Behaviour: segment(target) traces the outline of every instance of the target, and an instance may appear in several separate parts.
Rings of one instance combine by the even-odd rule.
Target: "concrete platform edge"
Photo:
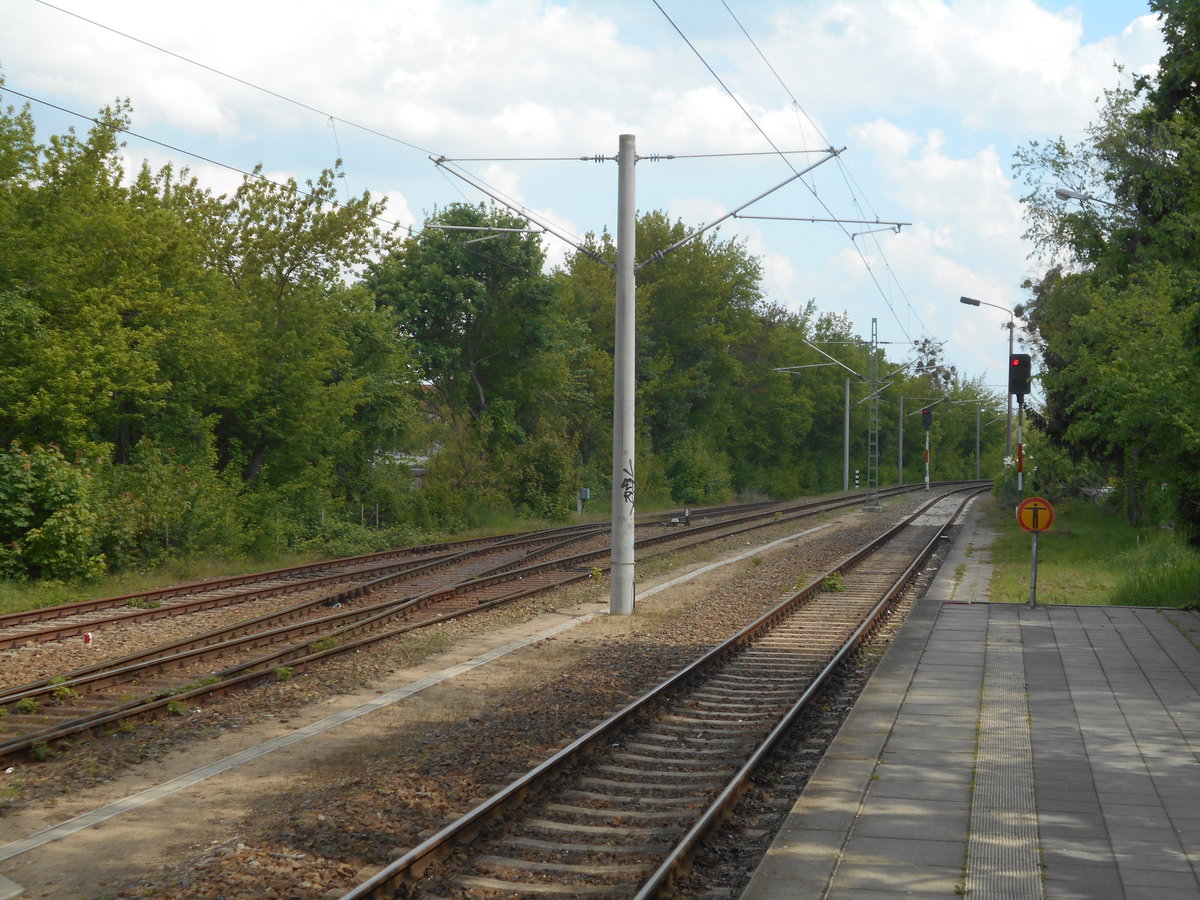
[[[741,896],[743,900],[776,900],[783,897],[823,897],[837,867],[847,836],[879,766],[882,747],[892,729],[944,603],[953,602],[959,593],[962,563],[991,541],[991,533],[981,522],[974,502],[946,559],[927,591],[914,605],[839,733]],[[965,858],[965,838],[962,851],[957,854],[960,861]],[[961,861],[956,877],[962,878]]]

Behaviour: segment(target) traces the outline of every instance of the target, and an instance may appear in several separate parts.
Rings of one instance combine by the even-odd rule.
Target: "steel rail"
[[[13,705],[27,699],[41,703],[63,696],[72,698],[84,690],[95,690],[212,657],[277,641],[290,635],[303,634],[306,639],[301,644],[290,644],[204,677],[193,678],[181,688],[164,689],[81,715],[62,724],[26,732],[0,741],[0,760],[88,732],[99,732],[118,722],[152,719],[170,706],[229,693],[276,677],[276,671],[285,665],[293,674],[321,660],[364,648],[446,619],[440,614],[379,631],[379,627],[420,608],[512,580],[525,581],[543,573],[579,566],[579,562],[607,557],[608,547],[532,565],[522,565],[531,554],[502,563],[485,572],[405,598],[347,610],[295,625],[242,633],[296,615],[298,610],[324,605],[346,603],[412,575],[415,569],[382,576],[332,595],[251,620],[12,689],[0,694],[0,705]],[[605,531],[602,527],[588,526],[519,535],[426,563],[424,568],[445,569],[455,560],[465,560],[503,547],[514,548],[535,543],[543,555]],[[513,600],[591,576],[589,571],[560,578],[553,584],[528,585],[454,613],[460,616],[483,611]],[[712,523],[666,537],[679,541],[723,523]],[[764,516],[760,513],[723,522],[735,527]],[[827,509],[830,501],[813,501],[800,506]],[[14,726],[20,719],[15,715],[5,720]],[[332,645],[315,651],[315,643]]]
[[[886,592],[867,617],[766,737],[687,833],[672,849],[655,872],[641,887],[634,900],[649,900],[660,895],[685,870],[704,837],[724,821],[750,785],[751,778],[815,696],[849,654],[859,646],[876,627],[883,614],[888,611],[928,558],[975,494],[962,499],[957,510],[947,520]]]
[[[259,646],[290,633],[306,635],[305,640],[195,679],[182,687],[166,689],[85,715],[56,727],[26,733],[0,742],[0,759],[87,732],[98,732],[119,721],[152,719],[172,703],[183,703],[223,694],[274,679],[282,666],[296,672],[327,658],[362,649],[415,629],[446,620],[447,614],[438,614],[380,631],[380,627],[417,609],[507,581],[529,581],[549,571],[560,571],[608,556],[609,548],[522,567],[517,560],[503,563],[492,571],[408,597],[336,613],[297,625],[223,640],[219,637],[284,618],[299,608],[352,600],[409,575],[387,575],[321,599],[212,632],[97,665],[0,694],[0,705],[14,703],[26,697],[41,699],[125,681],[210,656],[227,654],[239,647]],[[738,533],[856,503],[860,497],[805,502],[789,508],[789,515],[763,520],[763,513],[689,528],[679,532],[642,539],[638,546],[684,540],[714,529],[736,527]],[[479,612],[552,587],[591,577],[591,571],[569,573],[552,584],[525,584],[519,589],[454,612],[455,617]],[[540,552],[547,552],[591,535],[571,528],[539,533],[576,534],[559,538]],[[534,542],[523,534],[506,540],[509,547]],[[492,549],[490,545],[453,555],[464,558]],[[894,493],[916,490],[913,485],[890,489]],[[445,568],[447,563],[440,559],[430,567]],[[315,643],[332,645],[315,651]]]
[[[740,631],[589,730],[566,747],[454,821],[342,896],[341,900],[391,897],[402,885],[415,881],[433,864],[447,857],[455,847],[471,841],[482,830],[522,803],[529,793],[563,773],[602,741],[667,694],[683,685],[771,627],[794,608],[821,590],[826,579],[836,573],[845,573],[891,539],[927,509],[943,499],[944,495],[932,500],[919,511],[811,580],[801,589]],[[845,647],[837,654],[840,660],[861,640],[866,628],[865,624],[855,631],[852,646]],[[716,810],[705,814],[707,825],[697,834],[702,834],[722,813]],[[670,877],[679,863],[675,861],[666,869],[661,877]],[[872,613],[876,618],[887,605],[882,599]],[[944,528],[927,544],[926,553],[944,533]],[[909,565],[903,578],[906,582],[919,563]],[[776,728],[772,733],[772,744],[779,739]],[[812,697],[812,690],[804,692],[805,702]],[[686,858],[686,850],[679,854],[680,859]]]
[[[608,531],[609,523],[600,522],[569,525],[529,532],[418,545],[252,573],[220,577],[102,598],[95,598],[19,611],[0,615],[0,629],[105,609],[160,601],[189,594],[221,590],[262,581],[290,578],[338,567],[345,568],[400,557],[455,553],[482,545],[497,544],[582,531]],[[695,508],[691,512],[693,516],[705,517],[780,505],[772,502]],[[650,524],[684,514],[684,509],[671,512],[646,514],[638,518],[641,524]]]
[[[538,533],[490,542],[477,542],[473,548],[436,553],[405,561],[375,565],[371,568],[349,570],[223,596],[203,598],[153,609],[132,609],[115,615],[27,632],[16,632],[0,636],[0,650],[35,642],[46,642],[97,631],[105,626],[164,618],[309,590],[316,590],[326,586],[356,580],[378,586],[413,577],[419,574],[451,566],[465,559],[526,544],[541,546],[544,553],[566,543],[607,533],[601,525],[575,526],[575,535]],[[298,608],[345,601],[345,591],[304,602]],[[24,618],[19,624],[39,621],[23,613]],[[66,616],[53,615],[45,618],[55,620]],[[75,614],[86,613],[90,609],[78,609]],[[97,605],[96,610],[111,608]],[[400,576],[386,581],[387,576]]]
[[[512,571],[515,564],[511,559],[467,580],[424,592],[399,603],[391,601],[323,616],[297,625],[264,628],[295,618],[311,609],[345,602],[369,592],[367,584],[359,585],[333,595],[313,599],[301,604],[168,644],[161,645],[0,692],[0,706],[10,705],[25,699],[42,701],[55,695],[119,683],[211,656],[227,655],[238,648],[270,643],[284,636],[320,634],[337,639],[354,631],[363,622],[370,624],[424,600],[476,587],[502,575],[488,577],[490,572],[503,573]],[[269,657],[217,673],[224,677],[248,666],[262,665],[278,656],[298,655],[303,651],[293,646]],[[557,538],[552,544],[541,547],[541,552],[555,552],[566,545],[593,535],[589,533],[570,538]],[[491,546],[456,554],[455,558],[465,560],[490,552]],[[448,567],[448,558],[439,558],[420,567],[433,571]],[[395,581],[398,575],[390,574],[376,579],[371,584],[374,588]],[[0,757],[10,752],[8,742],[0,744]],[[342,626],[331,633],[327,630],[334,625]],[[400,575],[411,575],[414,570],[408,570]]]
[[[300,577],[312,572],[323,572],[332,568],[347,569],[352,566],[365,565],[400,557],[421,557],[453,555],[483,546],[508,544],[515,541],[546,539],[572,531],[604,532],[607,527],[601,523],[587,523],[517,534],[486,537],[400,548],[253,573],[219,577],[126,594],[71,602],[0,615],[0,629],[116,607],[126,607],[141,602],[155,602],[190,594],[222,590],[258,582]],[[353,577],[352,571],[341,578]]]

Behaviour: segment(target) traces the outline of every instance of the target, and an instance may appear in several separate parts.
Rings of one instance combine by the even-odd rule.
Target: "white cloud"
[[[733,4],[786,90],[716,0],[671,0],[662,5],[738,99],[734,101],[656,8],[639,0],[584,3],[549,0],[344,0],[335,7],[304,0],[289,4],[123,0],[98,5],[61,1],[104,24],[324,112],[315,112],[28,0],[9,0],[0,34],[0,55],[10,86],[89,114],[118,97],[132,98],[135,130],[245,169],[258,160],[303,182],[343,155],[350,186],[389,198],[389,218],[414,225],[436,206],[486,198],[435,169],[426,156],[488,157],[612,155],[620,133],[635,134],[640,154],[696,154],[771,150],[758,125],[781,150],[848,146],[849,152],[806,177],[818,196],[796,183],[755,205],[755,213],[911,221],[902,233],[847,237],[868,227],[734,220],[722,226],[722,238],[741,236],[762,262],[768,295],[795,308],[814,296],[823,311],[851,310],[857,330],[895,318],[919,335],[921,325],[963,347],[965,369],[976,344],[991,341],[989,312],[959,306],[957,296],[967,292],[1008,307],[1021,300],[1019,282],[1028,274],[1019,193],[1008,171],[1013,149],[1037,138],[1081,136],[1103,91],[1117,83],[1116,59],[1131,73],[1153,71],[1163,46],[1155,17],[1132,10],[1118,29],[1093,40],[1095,0],[1055,12],[1031,0],[765,0]],[[788,175],[778,158],[638,163],[638,206],[695,225],[712,221]],[[575,235],[613,227],[616,166],[509,162],[468,164],[493,187]],[[156,166],[174,158],[222,193],[237,188],[241,175],[131,140],[131,165],[143,154]],[[348,120],[425,150],[414,150],[344,124]],[[554,260],[568,252],[562,241],[547,239]]]
[[[1092,44],[1083,44],[1083,28],[1078,8],[1055,14],[1030,0],[975,0],[950,4],[941,0],[841,0],[833,3],[806,3],[788,7],[777,15],[769,52],[781,63],[788,79],[803,89],[812,107],[828,115],[837,110],[842,118],[862,113],[904,115],[925,111],[951,117],[968,128],[1023,133],[1033,130],[1059,130],[1081,120],[1080,110],[1090,110],[1095,99],[1114,82],[1113,59],[1128,61],[1134,71],[1151,70],[1161,50],[1155,20],[1148,15],[1135,20],[1123,33]]]

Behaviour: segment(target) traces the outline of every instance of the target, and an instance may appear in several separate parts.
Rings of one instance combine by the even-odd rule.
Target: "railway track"
[[[325,590],[337,585],[363,585],[394,574],[423,572],[476,555],[556,545],[564,541],[582,540],[606,533],[606,525],[588,525],[505,538],[479,539],[457,543],[408,548],[260,573],[226,577],[113,597],[95,599],[0,615],[0,650],[82,635],[113,626],[182,615],[284,595]]]
[[[91,733],[106,733],[129,722],[174,714],[216,695],[291,676],[330,657],[357,650],[417,628],[469,614],[596,574],[608,566],[606,526],[581,526],[496,539],[389,552],[337,563],[340,573],[311,567],[287,571],[292,581],[307,583],[307,598],[292,605],[120,657],[48,675],[30,683],[0,689],[0,759],[21,755],[52,756],[64,743]],[[194,609],[248,601],[246,594],[278,592],[281,572],[271,572],[265,586],[241,575],[236,581],[252,585],[244,592],[234,584],[203,582],[195,590],[167,589],[182,599],[166,610],[142,609],[110,616],[111,604],[74,612],[75,621],[63,623],[53,610],[46,612],[57,621],[39,633],[29,633],[27,621],[11,622],[0,638],[15,647],[103,628],[123,628],[157,615],[178,616]],[[685,528],[645,523],[637,548],[642,557],[862,502],[858,496],[785,505],[776,504],[703,511]],[[349,575],[351,582],[330,594],[320,590],[331,578],[343,583]]]
[[[746,788],[751,774],[839,663],[879,622],[945,533],[966,498],[940,499],[809,583],[763,617],[599,725],[345,895],[343,900],[389,897],[523,897],[544,895],[648,898],[667,892],[704,836],[723,820]]]

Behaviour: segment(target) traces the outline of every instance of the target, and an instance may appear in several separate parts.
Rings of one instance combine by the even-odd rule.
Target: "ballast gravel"
[[[447,690],[441,705],[380,736],[325,734],[321,767],[280,772],[288,786],[281,789],[277,778],[238,802],[251,812],[211,828],[209,842],[117,878],[107,877],[89,894],[74,889],[88,880],[79,872],[20,872],[19,866],[4,869],[34,897],[157,898],[164,900],[223,900],[273,898],[304,900],[339,897],[374,872],[783,599],[812,577],[925,502],[929,495],[920,492],[885,501],[883,513],[854,512],[815,520],[828,526],[814,534],[712,572],[687,587],[668,589],[640,603],[634,617],[600,617],[527,649],[497,677],[486,676]],[[77,806],[80,792],[138,772],[147,762],[197,751],[220,734],[287,719],[328,698],[403,678],[405,670],[467,640],[477,640],[555,611],[608,600],[606,579],[519,601],[508,607],[457,620],[337,660],[305,675],[208,703],[202,708],[102,738],[87,740],[53,760],[20,766],[0,779],[0,817],[22,820],[31,812],[53,807],[68,795]],[[639,587],[813,526],[789,523],[665,559],[639,561]],[[170,619],[139,632],[143,647],[177,634],[179,621]],[[20,683],[19,653],[4,661],[4,683]],[[73,894],[55,894],[55,885],[72,885]]]

